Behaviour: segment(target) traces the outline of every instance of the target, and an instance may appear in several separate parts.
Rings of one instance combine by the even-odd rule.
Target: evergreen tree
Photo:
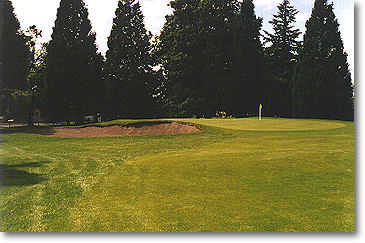
[[[95,42],[95,34],[92,30],[91,24],[88,18],[88,12],[83,0],[61,0],[57,13],[57,17],[51,40],[48,47],[47,68],[48,104],[48,109],[52,120],[81,120],[83,115],[90,114],[94,114],[102,109],[103,99],[102,64],[102,57],[100,53],[97,53],[97,48]]]
[[[343,43],[338,27],[339,25],[333,11],[333,4],[329,4],[326,0],[316,0],[310,19],[306,22],[306,32],[304,36],[304,43],[296,83],[296,111],[298,116],[320,118],[353,120],[353,91],[349,66],[347,62],[347,55],[344,50]]]
[[[25,35],[20,29],[20,24],[14,12],[14,8],[10,0],[0,0],[0,114],[12,118],[17,118],[26,119],[28,112],[19,106],[26,107],[26,103],[27,97],[26,98],[27,84],[26,79],[28,67],[28,61],[30,56],[30,52],[26,44]]]
[[[264,80],[262,75],[263,71],[263,49],[260,37],[260,32],[262,25],[262,18],[256,17],[254,4],[252,0],[244,0],[242,3],[240,13],[240,19],[238,33],[238,42],[235,46],[236,50],[236,55],[233,63],[236,76],[232,97],[233,97],[231,106],[234,114],[239,115],[247,113],[256,113],[260,103],[265,103],[265,97],[263,91],[265,87],[263,82]]]
[[[299,12],[291,5],[289,0],[285,0],[277,7],[278,11],[269,23],[273,26],[274,33],[271,34],[265,31],[266,35],[265,39],[270,44],[265,51],[268,62],[267,63],[271,72],[271,77],[274,81],[271,86],[272,91],[270,95],[271,103],[275,103],[272,108],[275,113],[285,116],[290,116],[292,107],[292,86],[291,82],[295,66],[298,60],[298,53],[301,43],[298,39],[300,33],[299,29],[295,28],[296,14]]]
[[[0,3],[0,73],[0,89],[26,89],[26,76],[28,64],[27,62],[30,54],[26,45],[26,41],[23,34],[20,29],[19,21],[15,15],[12,3],[8,0],[1,0]]]
[[[238,1],[230,0],[231,1],[221,0],[217,1],[209,0],[207,1],[202,1],[202,5],[200,17],[203,31],[202,35],[205,40],[205,48],[203,49],[203,53],[205,66],[203,80],[203,86],[204,88],[201,93],[209,105],[208,110],[209,114],[214,114],[218,111],[226,111],[230,113],[232,110],[231,103],[231,95],[235,78],[233,66],[237,43],[234,41],[239,31],[239,16],[240,6]]]
[[[110,112],[114,115],[126,117],[142,117],[152,115],[154,103],[152,96],[151,82],[153,81],[153,76],[151,52],[151,34],[146,31],[144,24],[144,17],[141,11],[140,3],[133,0],[119,0],[118,7],[115,13],[116,17],[114,18],[111,33],[108,39],[108,45],[109,49],[106,54],[106,79],[108,90]]]
[[[165,103],[169,108],[169,112],[175,115],[191,115],[198,112],[199,103],[202,103],[198,95],[201,85],[199,74],[204,62],[200,61],[202,56],[203,41],[199,37],[200,30],[199,23],[199,0],[190,1],[184,0],[177,0],[169,2],[174,14],[166,16],[166,22],[159,38],[158,54],[166,80],[164,85],[164,89],[167,93],[165,96],[166,100]]]
[[[225,1],[227,0],[214,1],[210,0],[196,1],[177,0],[171,2],[171,6],[174,10],[172,15],[167,16],[167,20],[160,37],[160,48],[162,59],[162,65],[167,77],[167,89],[169,101],[175,106],[176,114],[185,116],[198,115],[213,115],[218,110],[227,110],[229,103],[232,79],[232,68],[234,48],[233,43],[234,34],[237,29],[237,22],[239,9],[239,5],[238,1]]]

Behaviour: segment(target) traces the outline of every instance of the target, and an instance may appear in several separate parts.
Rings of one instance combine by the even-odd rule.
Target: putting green
[[[235,130],[256,131],[300,131],[323,130],[329,130],[334,129],[341,128],[346,126],[344,122],[336,121],[321,120],[301,119],[294,119],[272,118],[264,118],[260,121],[255,118],[241,118],[239,119],[181,119],[181,121],[185,121],[190,122],[197,124]]]

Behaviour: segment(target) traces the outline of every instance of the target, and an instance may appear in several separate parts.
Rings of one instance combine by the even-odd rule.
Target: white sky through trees
[[[49,41],[51,36],[60,0],[12,0],[15,12],[21,24],[22,29],[26,29],[28,26],[35,25],[43,31],[43,35],[42,42]],[[107,49],[107,39],[110,33],[113,19],[118,0],[84,0],[88,7],[89,15],[93,28],[96,33],[97,43],[100,51],[104,54]],[[335,13],[340,25],[340,29],[344,43],[346,52],[349,54],[348,61],[353,74],[354,60],[354,0],[328,0],[334,3]],[[145,18],[145,22],[146,28],[154,34],[159,34],[162,27],[165,21],[165,15],[171,13],[171,9],[167,5],[171,0],[140,0]],[[271,31],[271,25],[268,23],[277,11],[277,5],[283,0],[254,0],[256,8],[256,15],[264,18],[263,29]],[[297,26],[304,34],[305,30],[305,23],[310,16],[314,4],[314,0],[291,0],[291,4],[300,11],[297,17]]]

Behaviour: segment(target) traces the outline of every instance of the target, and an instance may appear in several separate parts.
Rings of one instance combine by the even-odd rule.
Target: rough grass
[[[352,122],[278,119],[269,119],[259,122],[254,119],[185,119],[184,121],[200,124],[202,132],[195,134],[156,136],[93,138],[55,138],[18,132],[1,135],[0,152],[0,203],[1,231],[15,232],[22,231],[160,231],[195,231],[298,232],[354,232],[354,130]],[[113,121],[114,124],[126,121]]]

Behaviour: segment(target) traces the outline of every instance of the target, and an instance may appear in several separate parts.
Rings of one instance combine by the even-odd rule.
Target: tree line
[[[255,115],[260,103],[264,108],[264,115],[271,116],[353,120],[354,113],[353,88],[349,67],[333,5],[326,0],[316,0],[302,40],[300,31],[295,25],[298,12],[289,0],[283,0],[277,7],[277,11],[270,22],[273,28],[272,33],[262,30],[262,18],[256,16],[253,0],[175,0],[170,2],[173,13],[168,16],[159,36],[154,36],[146,30],[140,3],[134,0],[119,0],[108,42],[108,50],[105,57],[99,52],[96,43],[96,35],[92,30],[87,8],[83,0],[61,0],[51,39],[40,48],[36,48],[36,40],[42,33],[34,25],[22,32],[11,2],[7,0],[0,0],[1,47],[0,58],[0,115],[31,120],[31,111],[36,107],[40,108],[43,117],[49,121],[71,121],[82,122],[84,116],[101,112],[106,119],[125,118],[171,117],[212,117],[220,110],[236,117]]]

